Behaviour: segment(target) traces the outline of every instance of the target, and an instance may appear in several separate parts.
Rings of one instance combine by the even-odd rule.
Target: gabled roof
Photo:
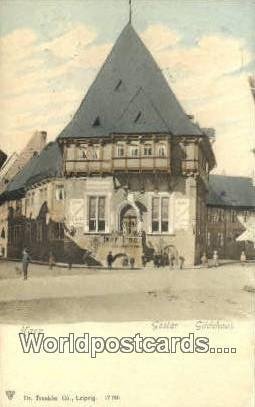
[[[229,176],[217,175],[210,175],[209,180],[209,192],[207,202],[208,205],[217,206],[241,207],[246,208],[251,207],[255,208],[255,186],[253,186],[253,182],[252,178],[244,177]]]
[[[17,193],[21,194],[24,193],[26,187],[28,187],[35,183],[43,180],[48,178],[57,177],[61,176],[62,162],[62,157],[61,153],[60,148],[57,142],[50,142],[45,147],[39,155],[34,155],[25,166],[12,180],[7,186],[6,189],[2,195],[2,198],[12,197]]]
[[[163,131],[175,135],[203,135],[202,131],[187,116],[169,86],[164,76],[151,55],[133,28],[129,23],[123,30],[82,102],[78,110],[70,122],[60,134],[58,138],[78,138],[107,136],[112,133],[131,132],[138,131],[142,133],[148,131],[157,133]],[[134,125],[134,121],[128,124],[128,118],[134,114],[138,115],[143,103],[143,121],[138,125]],[[143,96],[139,95],[139,89],[143,89]],[[153,119],[149,117],[153,111]],[[155,112],[160,112],[160,115]]]

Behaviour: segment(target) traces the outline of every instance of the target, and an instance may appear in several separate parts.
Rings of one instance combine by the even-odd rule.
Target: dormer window
[[[142,114],[143,113],[139,112],[136,117],[134,121],[136,124],[138,122]]]
[[[98,160],[100,157],[100,146],[96,145],[94,145],[90,151],[91,153],[91,159],[94,160]]]
[[[115,88],[115,91],[117,91],[121,89],[123,84],[122,80],[119,80]]]
[[[143,154],[145,156],[151,156],[152,154],[152,145],[150,144],[146,144],[144,145]]]
[[[86,159],[84,160],[88,159],[88,154],[87,147],[80,147],[79,154],[81,159]]]
[[[125,154],[125,147],[123,143],[118,143],[116,147],[117,157],[123,157]]]
[[[99,116],[97,116],[93,124],[93,127],[96,127],[101,125]]]
[[[158,155],[161,157],[165,157],[166,155],[166,145],[164,144],[159,144],[158,149]]]
[[[133,146],[130,146],[129,150],[131,158],[132,157],[138,157],[139,155],[139,146],[137,145],[132,145]]]

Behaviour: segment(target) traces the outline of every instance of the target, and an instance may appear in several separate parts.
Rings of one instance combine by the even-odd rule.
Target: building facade
[[[206,215],[206,199],[209,172],[214,167],[215,161],[208,135],[185,113],[152,57],[129,23],[121,34],[74,117],[53,144],[47,146],[38,157],[33,157],[7,187],[1,197],[4,216],[8,213],[8,244],[4,254],[13,257],[20,257],[23,245],[29,246],[33,258],[47,260],[50,251],[60,261],[80,262],[85,260],[90,264],[104,264],[109,251],[121,259],[123,255],[135,257],[136,264],[140,264],[143,255],[149,262],[155,253],[168,252],[176,257],[183,256],[187,265],[197,263],[206,246],[206,229],[204,219]]]
[[[229,200],[230,190],[242,191],[241,182],[227,190],[218,187],[221,182],[225,185],[227,180],[209,175],[215,164],[215,160],[208,132],[202,129],[185,113],[152,57],[129,23],[121,34],[73,118],[60,134],[55,142],[48,144],[39,155],[32,158],[7,186],[1,196],[1,209],[7,225],[3,234],[8,241],[3,255],[19,259],[23,247],[27,246],[35,260],[47,261],[50,253],[60,262],[85,263],[89,265],[105,265],[107,255],[110,250],[116,258],[116,265],[120,264],[124,255],[135,257],[135,263],[140,266],[142,256],[151,261],[156,253],[166,252],[178,258],[183,257],[187,266],[199,263],[203,251],[211,255],[213,250],[219,250],[220,257],[229,258],[237,257],[244,244],[236,242],[237,234],[242,232],[242,225],[238,219],[240,213],[247,214],[254,209],[253,193],[246,195],[242,204]]]

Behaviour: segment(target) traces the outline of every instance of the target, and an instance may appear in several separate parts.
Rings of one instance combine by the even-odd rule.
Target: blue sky
[[[0,16],[1,20],[0,33],[0,118],[1,122],[0,145],[9,153],[15,149],[19,152],[35,129],[48,131],[48,139],[54,139],[74,113],[114,42],[128,20],[128,0],[2,0],[0,4]],[[196,119],[205,127],[216,127],[217,140],[214,146],[218,163],[217,172],[250,175],[255,163],[250,152],[255,143],[254,106],[248,86],[247,75],[255,72],[255,1],[247,0],[133,0],[133,25],[155,58],[186,111],[195,115]],[[226,159],[230,146],[232,155]]]

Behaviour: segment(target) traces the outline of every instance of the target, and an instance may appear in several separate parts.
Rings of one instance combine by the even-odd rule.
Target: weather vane
[[[132,21],[132,0],[129,0],[129,22],[131,25]]]

